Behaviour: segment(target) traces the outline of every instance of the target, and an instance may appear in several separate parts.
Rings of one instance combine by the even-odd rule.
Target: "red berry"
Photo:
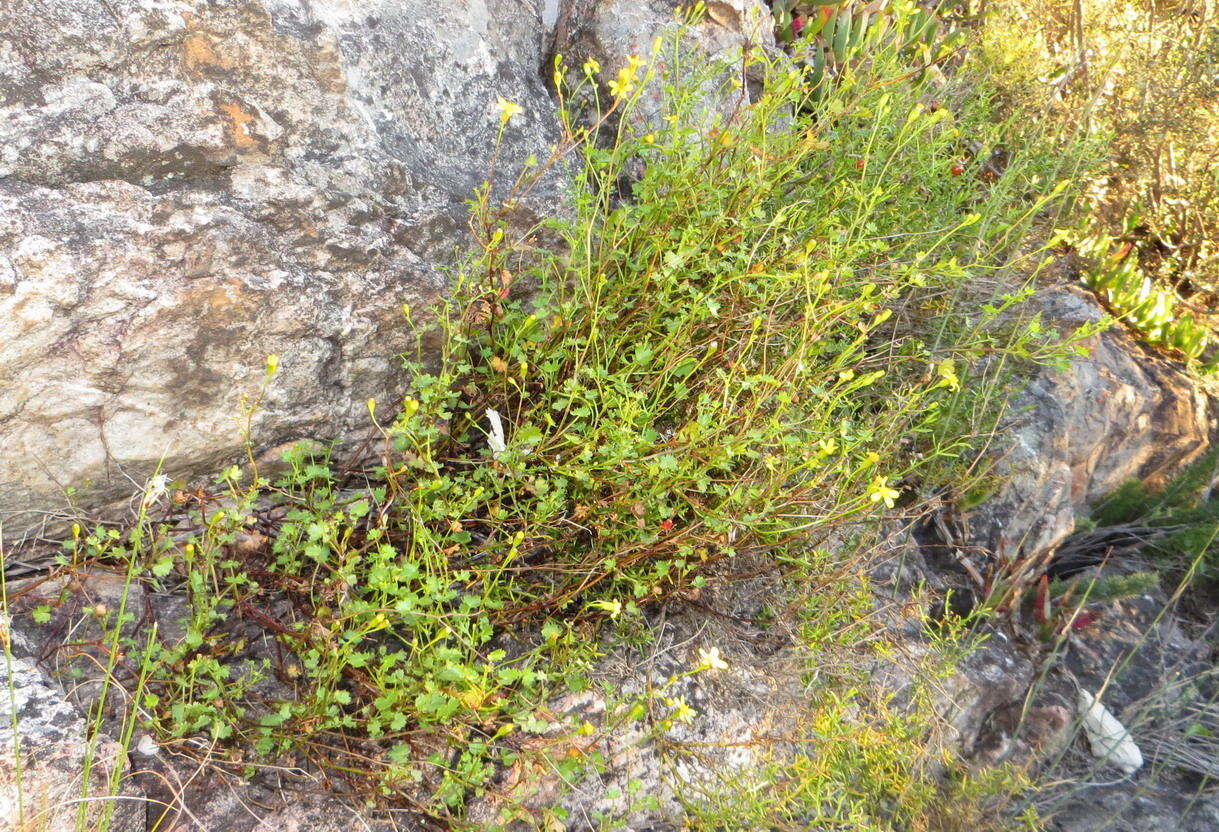
[[[954,176],[958,176],[962,175],[965,171],[965,166],[960,163],[956,163],[951,166],[951,174]]]
[[[671,531],[674,525],[674,521],[671,519],[666,519],[661,522],[660,526],[662,531],[667,533],[667,532]]]

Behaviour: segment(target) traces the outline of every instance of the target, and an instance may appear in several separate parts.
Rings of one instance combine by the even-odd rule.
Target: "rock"
[[[154,472],[195,481],[245,456],[247,434],[256,456],[298,440],[338,444],[340,462],[365,455],[372,432],[364,402],[375,397],[389,413],[406,382],[399,356],[417,346],[402,307],[418,322],[447,287],[446,269],[467,247],[467,199],[489,171],[499,125],[495,102],[501,96],[525,108],[508,126],[496,162],[499,182],[507,182],[530,156],[545,160],[559,136],[554,100],[546,90],[549,19],[558,20],[557,44],[596,52],[608,74],[674,26],[677,2],[491,0],[454,4],[437,0],[116,0],[109,2],[15,0],[0,10],[0,374],[7,382],[0,393],[0,515],[6,540],[27,537],[82,511],[114,515]],[[717,1],[683,37],[700,57],[738,75],[742,48],[774,45],[762,0]],[[554,169],[517,213],[522,226],[559,210],[564,173]],[[715,107],[737,107],[741,92],[716,89]],[[267,384],[263,365],[269,354],[279,355],[280,372]]]
[[[1031,746],[1034,751],[1039,752],[1046,757],[1061,753],[1071,736],[1069,730],[1072,724],[1072,716],[1069,709],[1061,705],[1042,705],[1029,708],[1021,726],[1024,738]]]
[[[434,0],[112,0],[14,0],[0,7],[0,372],[0,517],[5,538],[16,538],[71,511],[96,509],[126,499],[156,469],[175,477],[203,476],[243,455],[248,406],[259,403],[247,426],[255,453],[296,439],[339,440],[349,459],[370,429],[365,400],[376,397],[390,413],[404,383],[399,355],[414,345],[402,307],[419,319],[446,287],[445,267],[466,247],[466,201],[490,168],[498,125],[497,96],[519,103],[525,111],[507,127],[496,165],[503,182],[532,154],[544,160],[558,135],[555,107],[540,78],[546,35],[539,2],[489,0],[460,4]],[[539,207],[552,214],[560,175],[547,176],[520,215],[525,224]],[[263,389],[266,355],[279,354],[281,372]]]
[[[355,798],[346,800],[330,794],[317,794],[317,781],[288,775],[279,777],[273,784],[244,782],[233,778],[223,778],[206,775],[190,781],[191,767],[183,760],[182,770],[176,773],[176,779],[189,784],[176,792],[162,786],[159,798],[172,807],[159,828],[173,829],[179,832],[354,832],[423,832],[427,827],[411,818],[412,813],[398,812],[389,816],[363,808]]]
[[[996,476],[999,490],[966,515],[973,542],[991,553],[1036,555],[1055,546],[1073,531],[1077,518],[1085,516],[1090,506],[1133,477],[1160,484],[1207,448],[1216,429],[1214,402],[1174,363],[1145,351],[1118,327],[1087,339],[1090,354],[1072,359],[1067,370],[1039,372],[1011,405],[1006,423],[998,432]],[[1032,302],[1048,325],[1071,330],[1100,320],[1104,312],[1091,295],[1078,288],[1055,287],[1042,291]]]
[[[1164,789],[1140,790],[1098,783],[1088,790],[1088,798],[1054,810],[1047,828],[1053,832],[1186,832],[1211,832],[1219,827],[1219,802],[1190,783],[1177,782]]]
[[[554,50],[565,57],[569,66],[580,67],[589,57],[598,61],[603,103],[612,100],[607,86],[635,57],[644,61],[640,77],[650,70],[655,73],[653,81],[646,86],[629,117],[631,127],[641,133],[657,128],[663,114],[663,80],[667,75],[697,80],[700,84],[708,129],[718,120],[729,121],[734,112],[751,100],[752,86],[761,81],[757,66],[746,68],[744,57],[761,52],[776,54],[772,14],[764,0],[710,0],[702,17],[685,26],[681,13],[691,5],[681,0],[572,0],[558,20]],[[665,39],[657,52],[658,38]]]
[[[1104,704],[1087,691],[1081,689],[1078,693],[1078,708],[1083,728],[1095,757],[1120,769],[1127,774],[1133,774],[1145,764],[1143,754],[1131,736],[1130,731],[1117,720]]]
[[[808,676],[807,658],[795,648],[797,622],[778,615],[768,629],[747,623],[764,607],[784,605],[778,577],[772,573],[746,578],[731,586],[708,585],[697,606],[674,603],[639,623],[649,629],[649,642],[643,646],[619,645],[596,662],[588,690],[563,695],[549,703],[550,729],[527,737],[528,747],[588,765],[572,779],[528,754],[497,778],[498,788],[470,806],[470,820],[484,829],[528,814],[532,822],[507,826],[512,830],[565,827],[574,831],[599,828],[597,818],[633,830],[677,830],[684,827],[687,803],[698,803],[749,777],[760,776],[764,767],[807,751],[808,712],[818,673]],[[728,666],[699,670],[703,657],[714,651]],[[547,827],[542,819],[557,808],[566,818],[565,824]]]
[[[80,711],[65,698],[64,692],[29,659],[0,655],[0,768],[0,828],[44,832],[73,832],[81,828],[93,828],[109,815],[111,832],[144,832],[145,803],[143,796],[119,770],[117,791],[110,786],[110,776],[125,765],[118,744],[101,735],[92,744],[88,741],[88,726]],[[90,776],[85,775],[86,760],[92,765]],[[11,638],[4,621],[4,638]]]
[[[1000,633],[996,632],[984,643],[978,646],[963,657],[952,675],[945,683],[943,692],[946,714],[955,733],[956,742],[951,745],[967,754],[975,753],[979,738],[983,735],[987,720],[996,712],[1023,698],[1034,678],[1036,669],[1028,657]]]

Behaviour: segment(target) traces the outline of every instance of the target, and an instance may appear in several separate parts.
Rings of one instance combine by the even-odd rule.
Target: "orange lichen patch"
[[[315,76],[320,86],[327,91],[338,94],[344,93],[346,89],[346,77],[342,67],[342,60],[337,41],[332,37],[327,37],[318,48],[316,55],[316,60],[311,63],[316,67]]]
[[[230,69],[233,63],[224,56],[217,53],[213,47],[210,36],[200,33],[193,33],[185,38],[182,43],[183,51],[183,62],[188,71],[201,71],[209,68],[222,69]]]
[[[214,284],[191,288],[180,300],[179,309],[189,310],[187,314],[204,328],[228,325],[245,320],[252,316],[257,304],[232,282],[218,285]]]
[[[251,125],[256,122],[256,116],[233,103],[223,103],[216,105],[228,122],[228,133],[233,143],[239,147],[253,147],[257,143],[251,131]]]

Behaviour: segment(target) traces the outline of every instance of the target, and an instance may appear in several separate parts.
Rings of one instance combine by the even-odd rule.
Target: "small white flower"
[[[146,756],[157,756],[160,752],[160,747],[152,738],[149,734],[142,734],[139,739],[136,746],[136,751],[140,754]]]
[[[1098,759],[1113,765],[1130,775],[1142,767],[1144,760],[1140,750],[1130,737],[1130,733],[1099,700],[1082,688],[1078,693],[1078,705],[1083,727],[1093,754]]]
[[[698,671],[712,671],[727,670],[729,667],[728,663],[722,658],[718,647],[713,647],[709,648],[700,648],[699,653],[699,664],[697,668]]]
[[[495,455],[505,452],[507,449],[503,424],[500,414],[494,409],[488,408],[486,412],[491,427],[487,440],[490,448]]]
[[[163,474],[152,477],[149,481],[141,502],[141,509],[146,510],[167,494],[168,490],[169,478]]]

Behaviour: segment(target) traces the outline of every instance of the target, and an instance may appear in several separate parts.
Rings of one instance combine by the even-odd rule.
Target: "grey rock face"
[[[604,88],[634,58],[646,62],[639,72],[640,81],[650,72],[653,78],[644,88],[628,119],[631,128],[643,133],[658,126],[663,114],[663,79],[676,77],[699,82],[708,129],[718,120],[727,121],[750,100],[751,85],[759,79],[754,68],[745,69],[745,56],[762,51],[776,53],[771,11],[763,0],[714,0],[706,4],[705,14],[686,26],[682,11],[692,5],[682,0],[570,0],[555,32],[555,51],[564,56],[570,66],[578,66],[591,56],[600,66],[599,80]],[[603,102],[610,101],[607,88]]]
[[[13,0],[0,8],[0,374],[0,514],[6,539],[22,535],[68,506],[65,490],[75,489],[74,503],[90,510],[127,497],[159,466],[169,475],[203,475],[240,455],[244,400],[262,400],[249,428],[257,450],[302,438],[358,440],[369,426],[364,401],[374,396],[391,408],[404,380],[398,355],[413,345],[401,307],[420,317],[445,287],[444,266],[466,247],[466,200],[490,168],[498,125],[497,96],[525,108],[506,129],[496,168],[507,178],[532,154],[544,159],[557,136],[554,106],[539,77],[546,41],[540,3],[529,0],[222,0],[115,0],[107,2]],[[282,372],[263,390],[263,361],[278,353]],[[534,191],[539,206],[553,200],[555,180]]]
[[[989,552],[1036,554],[1057,545],[1073,530],[1077,517],[1086,516],[1088,508],[1132,477],[1160,483],[1207,448],[1215,429],[1215,408],[1208,396],[1175,365],[1140,349],[1126,334],[1114,328],[1089,339],[1090,355],[1073,359],[1065,372],[1041,371],[1011,406],[1009,418],[999,433],[997,447],[999,489],[971,514],[969,522],[975,541]],[[1099,319],[1103,311],[1091,296],[1079,289],[1053,287],[1033,300],[1049,324],[1072,329]]]
[[[87,739],[86,723],[81,713],[66,699],[62,691],[30,660],[0,653],[0,764],[0,828],[46,832],[72,832],[77,829],[78,812],[83,806],[85,824],[94,825],[108,813],[113,832],[133,832],[145,829],[143,797],[126,783],[117,795],[107,786],[108,777],[119,764],[118,745],[104,737],[91,744]],[[85,777],[86,758],[92,763],[92,776]],[[0,623],[5,639],[10,638],[6,621]]]
[[[539,814],[558,807],[566,813],[567,830],[598,829],[598,818],[605,817],[629,830],[676,830],[685,827],[686,808],[762,776],[765,766],[790,761],[807,749],[810,697],[805,658],[797,650],[796,622],[780,616],[769,629],[747,623],[763,606],[782,603],[783,589],[773,572],[729,584],[709,583],[698,607],[676,605],[648,621],[652,642],[643,647],[617,646],[595,664],[589,689],[560,696],[547,707],[553,718],[550,730],[527,741],[538,748],[571,748],[573,754],[598,755],[604,763],[569,783],[554,767],[539,766],[525,759],[505,772],[496,791],[476,800],[468,817],[481,828],[492,828],[513,818],[517,805]],[[704,660],[712,650],[728,666],[709,669]],[[631,719],[628,713],[647,702],[648,719]],[[509,830],[534,829],[526,823],[508,823]],[[701,605],[722,613],[709,615]],[[581,724],[594,730],[572,731]]]

